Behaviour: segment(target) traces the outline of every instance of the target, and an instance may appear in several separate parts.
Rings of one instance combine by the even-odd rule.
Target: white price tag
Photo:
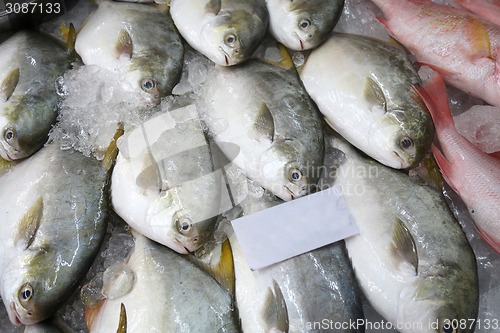
[[[357,234],[359,232],[341,194],[340,187],[333,187],[323,191],[290,201],[268,209],[233,220],[232,225],[242,250],[251,269],[259,269]]]

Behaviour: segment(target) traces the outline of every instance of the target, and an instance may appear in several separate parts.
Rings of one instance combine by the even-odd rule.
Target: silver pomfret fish
[[[224,66],[231,66],[242,62],[249,58],[256,49],[266,32],[268,25],[268,14],[263,0],[170,0],[170,11],[173,19],[179,31],[186,41],[195,49],[217,64]]]
[[[402,50],[392,46],[383,41],[368,37],[338,33],[334,33],[326,42],[311,52],[300,73],[301,78],[307,91],[325,117],[329,125],[355,146],[371,157],[388,166],[401,169],[413,167],[422,159],[430,147],[434,133],[432,120],[426,106],[413,87],[421,83],[419,76],[411,63]]]
[[[243,331],[247,333],[282,332],[296,333],[317,331],[319,322],[329,332],[328,328],[333,330],[335,326],[325,327],[325,320],[329,323],[349,323],[364,319],[361,298],[361,292],[358,286],[343,242],[338,242],[297,256],[258,270],[252,271],[249,267],[239,245],[237,237],[234,233],[229,238],[233,252],[236,283],[236,300]],[[278,199],[268,199],[264,196],[258,199],[248,196],[246,201],[242,203],[243,214],[250,214],[258,210],[272,207],[283,202]],[[363,332],[363,325],[353,325],[334,330],[338,332]]]
[[[59,97],[56,90],[56,79],[68,69],[70,56],[58,42],[40,33],[23,31],[14,35],[0,45],[0,157],[8,161],[19,159],[29,156],[42,147],[48,138],[48,134],[57,117]]]
[[[85,64],[90,65],[94,64],[113,71],[117,71],[124,74],[124,88],[132,91],[142,97],[148,103],[158,104],[161,98],[171,94],[172,89],[179,81],[181,76],[184,50],[180,35],[175,27],[169,14],[149,5],[133,3],[124,3],[109,1],[103,1],[99,6],[96,12],[90,16],[78,34],[76,41],[75,48]]]
[[[108,173],[99,161],[72,150],[61,150],[58,144],[52,143],[30,158],[15,166],[11,171],[0,178],[0,192],[2,224],[2,231],[0,235],[0,277],[1,297],[6,307],[11,322],[16,325],[37,323],[52,315],[71,294],[79,281],[84,277],[100,246],[106,231],[106,219],[108,206],[107,185]]]
[[[346,239],[345,243],[358,281],[370,304],[388,321],[401,332],[453,332],[452,326],[459,322],[474,320],[478,312],[478,282],[475,256],[460,226],[449,210],[441,193],[433,188],[414,183],[405,173],[384,166],[363,156],[353,147],[342,139],[333,140],[333,146],[345,153],[345,160],[336,171],[335,185],[342,190],[347,205],[361,234]],[[463,333],[474,331],[471,326],[458,330]]]
[[[344,4],[344,0],[299,0],[292,1],[288,0],[266,0],[268,10],[270,18],[270,30],[273,36],[281,43],[291,50],[300,51],[311,49],[316,47],[326,40],[333,30],[341,15]]]
[[[86,319],[90,333],[106,332],[135,333],[148,332],[228,332],[235,333],[240,331],[234,311],[231,296],[210,275],[181,255],[136,233],[135,245],[126,262],[120,262],[111,267],[104,273],[102,294],[108,296],[93,306],[88,306],[86,310]]]
[[[212,235],[218,215],[224,211],[222,200],[225,188],[222,172],[215,169],[212,155],[194,106],[157,115],[129,133],[120,146],[130,154],[120,152],[112,174],[111,194],[113,208],[129,225],[142,234],[180,253],[196,252]]]
[[[226,155],[232,153],[222,143],[229,142],[238,146],[240,150],[239,155],[232,162],[244,170],[247,176],[282,199],[289,200],[307,195],[318,179],[315,169],[322,164],[324,147],[321,120],[316,107],[305,91],[295,72],[254,60],[250,60],[235,68],[219,67],[210,74],[201,93],[200,110],[207,125],[215,141]]]

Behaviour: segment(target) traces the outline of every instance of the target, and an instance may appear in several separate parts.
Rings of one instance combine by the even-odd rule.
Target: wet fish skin
[[[292,333],[308,331],[308,324],[312,327],[313,323],[322,323],[326,320],[339,323],[355,322],[364,318],[361,300],[361,292],[358,286],[343,242],[339,242],[323,247],[256,271],[251,271],[239,247],[237,237],[233,234],[230,238],[235,265],[236,281],[236,299],[243,331],[248,333],[255,332],[283,331]],[[362,325],[355,325],[355,328],[346,327],[338,331],[347,332],[364,332]]]
[[[481,99],[494,106],[500,106],[500,73],[498,69],[500,65],[500,58],[498,54],[500,47],[500,26],[489,22],[459,9],[434,3],[427,0],[372,0],[381,10],[384,17],[382,21],[390,34],[414,54],[418,62],[428,65],[440,73],[447,83],[465,92]]]
[[[266,0],[268,10],[270,18],[270,30],[273,36],[281,43],[291,50],[300,51],[308,50],[316,47],[326,40],[333,30],[341,15],[344,4],[344,0],[297,0],[293,1],[283,0]]]
[[[48,134],[57,117],[59,96],[56,91],[56,79],[69,68],[70,57],[61,45],[51,38],[40,33],[29,31],[21,31],[11,37],[0,45],[0,127],[1,131],[0,140],[0,157],[8,161],[25,158],[31,155],[43,146],[48,138]]]
[[[134,139],[136,134],[152,137],[158,136],[157,141],[151,141],[149,148],[144,147],[143,154],[131,156],[119,153],[112,175],[111,194],[113,208],[129,225],[142,234],[182,254],[195,251],[205,244],[210,238],[216,225],[216,221],[221,211],[223,191],[222,182],[222,173],[215,170],[212,155],[196,113],[195,119],[181,120],[190,110],[178,109],[148,120],[146,124],[132,131],[127,142],[130,146],[138,143]],[[153,123],[164,123],[171,113],[176,121],[174,128],[163,128],[160,133],[141,131]],[[137,175],[133,170],[140,164],[141,172]],[[150,151],[156,157],[152,161]],[[151,160],[151,165],[144,162]]]
[[[243,62],[251,56],[266,33],[269,19],[267,10],[262,0],[171,0],[170,9],[173,20],[184,39],[195,49],[217,64],[223,66],[232,66]]]
[[[334,147],[344,152],[346,156],[345,162],[337,169],[335,185],[342,190],[346,203],[361,233],[345,240],[348,253],[360,286],[371,305],[387,320],[394,324],[417,323],[411,327],[402,328],[399,332],[436,332],[428,323],[436,323],[441,332],[446,326],[447,320],[475,319],[478,312],[478,282],[475,256],[461,228],[449,210],[441,193],[429,187],[416,184],[405,174],[382,165],[361,155],[355,148],[340,138],[334,142]],[[470,326],[461,332],[473,332]]]
[[[126,269],[122,270],[123,274],[133,275],[135,283],[122,289],[118,278],[116,283],[111,286],[122,293],[110,298],[105,298],[96,309],[85,309],[90,333],[103,332],[114,332],[124,322],[123,317],[122,304],[126,311],[126,329],[120,332],[239,332],[239,326],[235,317],[230,295],[208,274],[183,256],[140,235],[136,235],[136,243],[126,263]]]
[[[237,145],[240,149],[240,153],[232,162],[245,171],[248,177],[284,200],[290,200],[307,194],[317,181],[316,169],[322,164],[324,148],[322,126],[317,109],[303,88],[295,72],[283,69],[273,65],[254,60],[250,60],[236,68],[219,67],[209,75],[200,93],[201,97],[198,101],[202,116],[216,142],[225,154],[233,153],[220,144],[227,142]]]
[[[459,195],[467,207],[481,236],[494,250],[500,253],[500,204],[500,160],[483,152],[473,145],[456,130],[449,106],[447,92],[442,78],[439,74],[435,74],[427,80],[419,91],[427,104],[434,120],[441,149],[433,145],[433,152],[442,174],[446,181]]]
[[[3,225],[0,250],[1,254],[0,267],[1,295],[12,323],[16,325],[37,323],[51,316],[70,295],[89,268],[104,238],[108,205],[107,186],[108,173],[96,159],[86,157],[74,150],[61,150],[58,144],[52,143],[30,158],[17,165],[12,171],[0,179]]]
[[[432,120],[425,105],[413,88],[421,83],[419,76],[410,61],[402,51],[380,40],[368,37],[338,33],[333,33],[327,41],[312,51],[300,72],[300,76],[308,93],[315,102],[329,124],[351,143],[373,158],[390,167],[401,169],[409,168],[417,164],[429,149],[434,133]]]
[[[85,64],[90,65],[94,64],[113,71],[118,71],[124,74],[124,88],[132,91],[140,96],[148,103],[159,104],[162,97],[170,95],[173,88],[179,81],[182,71],[184,48],[179,34],[169,14],[162,12],[153,6],[134,3],[103,1],[99,6],[97,10],[87,21],[78,34],[76,41],[75,48]]]
[[[455,0],[459,5],[464,8],[478,16],[479,16],[497,25],[500,25],[500,2],[497,0],[484,1],[484,0],[480,1],[476,0]]]

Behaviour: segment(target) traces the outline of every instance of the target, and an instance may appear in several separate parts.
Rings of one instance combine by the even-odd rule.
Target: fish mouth
[[[297,39],[299,43],[300,51],[303,51],[304,49],[304,43],[301,38],[300,38],[296,32],[293,33],[293,34]]]
[[[22,320],[21,322],[20,317],[14,302],[12,302],[9,307],[10,311],[8,311],[8,315],[10,320],[15,326],[19,326],[22,325]]]
[[[400,163],[399,168],[400,169],[401,169],[405,168],[406,162],[405,164],[405,160],[401,157],[397,151],[393,151],[393,155],[397,157],[398,158]]]
[[[188,248],[180,241],[176,238],[177,239],[174,239],[175,244],[178,245],[178,249],[182,251],[184,252],[177,251],[185,254],[189,254],[195,251],[192,251]]]
[[[9,161],[9,162],[14,160],[14,159],[11,155],[8,148],[7,148],[3,142],[1,142],[0,145],[0,155],[4,160]],[[17,150],[14,150],[15,153],[17,153]]]
[[[295,194],[288,186],[284,185],[283,187],[288,194],[289,194],[290,198],[290,200],[294,200],[296,196]]]
[[[229,62],[230,58],[226,51],[225,53],[223,48],[219,46],[219,50],[223,53],[225,61],[226,66],[229,66],[230,64],[230,60]]]

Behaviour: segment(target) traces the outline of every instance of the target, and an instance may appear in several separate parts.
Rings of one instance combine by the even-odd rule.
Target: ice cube
[[[486,153],[491,153],[500,151],[500,108],[487,105],[475,105],[465,112],[459,115],[454,117],[455,126],[460,134],[466,138],[474,145]]]

